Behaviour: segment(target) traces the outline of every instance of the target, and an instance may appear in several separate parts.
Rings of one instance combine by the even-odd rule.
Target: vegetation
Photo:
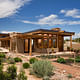
[[[23,68],[24,68],[26,69],[30,67],[30,64],[28,63],[23,63]]]
[[[27,76],[25,76],[25,72],[23,71],[21,71],[18,76],[18,80],[27,80]]]
[[[58,58],[57,61],[59,63],[66,63],[66,60],[63,58]]]
[[[11,80],[16,79],[17,75],[17,68],[13,65],[8,67],[7,72],[9,75],[11,79]]]
[[[70,51],[70,47],[68,45],[67,50],[68,51]]]
[[[18,57],[14,58],[15,62],[22,62],[22,59]]]
[[[50,76],[47,76],[43,77],[43,80],[50,80],[49,77]]]
[[[50,59],[57,58],[57,56],[53,55],[42,55],[41,56],[37,56],[38,58],[47,59],[45,58]]]
[[[37,61],[39,60],[35,58],[30,58],[29,62],[31,63],[29,64],[32,64]]]
[[[32,66],[32,71],[35,75],[39,77],[43,77],[44,78],[46,76],[50,77],[52,75],[54,67],[52,66],[51,62],[50,62],[46,60],[38,60],[40,61],[36,61]]]
[[[76,38],[72,41],[77,42],[79,42],[80,44],[80,38]]]
[[[14,58],[8,58],[8,63],[11,64],[15,64],[15,62]]]
[[[76,62],[80,62],[80,56],[77,56],[75,59]]]
[[[5,58],[5,54],[4,53],[0,53],[0,58]]]
[[[68,78],[72,78],[72,74],[68,74],[67,76]]]

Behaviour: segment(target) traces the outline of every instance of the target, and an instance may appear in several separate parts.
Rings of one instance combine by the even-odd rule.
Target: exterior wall
[[[19,53],[24,53],[24,39],[17,39],[16,42],[16,52]]]

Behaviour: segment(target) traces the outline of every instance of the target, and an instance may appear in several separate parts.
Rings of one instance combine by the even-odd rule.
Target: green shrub
[[[0,66],[2,63],[1,58],[0,60]]]
[[[59,63],[66,63],[66,60],[63,58],[58,58],[57,61]]]
[[[33,73],[39,77],[50,76],[52,75],[53,71],[53,67],[50,61],[42,60],[38,61],[37,61],[32,65],[32,69]]]
[[[22,59],[18,57],[14,58],[15,62],[22,62]]]
[[[67,76],[68,78],[72,78],[72,74],[68,74]]]
[[[76,56],[75,60],[76,62],[80,62],[80,56]]]
[[[50,80],[49,77],[50,76],[45,76],[44,75],[43,80]]]
[[[27,80],[27,76],[25,76],[25,72],[23,71],[21,71],[18,76],[18,80]]]
[[[14,58],[9,58],[8,61],[9,64],[15,64],[15,62]]]
[[[30,67],[30,64],[28,63],[23,63],[23,68],[24,68],[26,69]]]
[[[4,53],[0,53],[0,58],[5,58],[6,57]]]
[[[66,60],[68,61],[66,62],[70,62],[70,63],[74,62],[74,59],[70,58]]]
[[[37,61],[39,60],[35,58],[30,58],[29,62],[31,63],[29,64],[32,64]]]
[[[14,65],[10,66],[9,66],[7,70],[8,75],[9,74],[11,79],[9,80],[13,80],[14,79],[15,80],[17,76],[17,71],[16,73],[17,69]]]
[[[70,51],[70,47],[68,45],[67,50],[68,51]]]
[[[72,49],[71,47],[71,51],[74,51],[73,47]]]

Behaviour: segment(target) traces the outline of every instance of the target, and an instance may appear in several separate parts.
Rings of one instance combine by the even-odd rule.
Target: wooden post
[[[58,42],[59,44],[58,38],[58,34],[57,37],[57,49],[59,47]]]
[[[72,48],[72,36],[70,36],[70,48]]]
[[[30,37],[30,47],[29,56],[33,55],[32,54],[32,39]]]
[[[12,39],[10,39],[10,52],[12,49]]]

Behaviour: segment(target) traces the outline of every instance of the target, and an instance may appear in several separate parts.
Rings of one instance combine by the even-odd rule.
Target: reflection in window
[[[53,39],[53,48],[57,48],[57,44],[56,39]]]

